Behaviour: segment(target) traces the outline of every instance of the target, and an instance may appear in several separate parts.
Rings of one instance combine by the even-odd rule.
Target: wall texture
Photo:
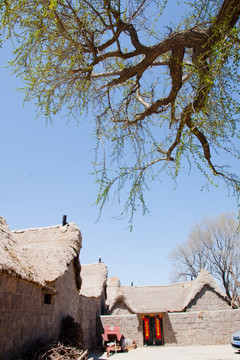
[[[111,310],[111,315],[130,315],[133,313],[127,308],[126,304],[120,301],[115,304]]]
[[[211,288],[207,286],[204,286],[203,288],[197,295],[189,304],[187,307],[186,311],[200,311],[204,309],[205,310],[224,310],[231,309],[231,308],[228,302]]]
[[[61,328],[61,320],[68,315],[72,316],[79,323],[79,294],[76,288],[73,263],[71,263],[65,274],[51,286],[55,287],[56,293],[53,297],[53,304],[44,304],[44,295],[41,288],[13,277],[0,274],[0,338],[1,360],[10,360],[15,358],[18,354],[20,355],[30,348],[38,339],[42,339],[46,341],[50,339],[57,339]]]
[[[99,301],[80,295],[80,313],[81,323],[83,334],[83,346],[89,349],[95,349],[97,345],[96,328],[96,322],[97,316],[99,312],[100,300]]]
[[[100,316],[100,325],[98,328],[99,334],[98,332],[99,337],[103,331],[104,326],[119,326],[120,330],[120,334],[121,332],[125,337],[126,338],[130,338],[135,340],[137,344],[137,345],[142,346],[143,344],[142,331],[142,325],[138,318],[138,316],[134,314],[130,315],[110,315]]]
[[[240,309],[234,310],[203,311],[197,312],[175,313],[163,314],[163,329],[165,344],[193,345],[198,344],[210,345],[219,344],[230,344],[230,335],[240,329]]]
[[[188,345],[203,344],[207,345],[222,344],[229,344],[231,334],[239,330],[240,330],[240,309],[234,310],[205,311],[170,313],[162,314],[163,324],[163,334],[165,344]],[[100,317],[101,325],[99,329],[103,326],[119,325],[121,331],[125,337],[129,337],[135,340],[138,346],[142,346],[143,344],[142,326],[141,317],[138,319],[137,315],[109,315]]]

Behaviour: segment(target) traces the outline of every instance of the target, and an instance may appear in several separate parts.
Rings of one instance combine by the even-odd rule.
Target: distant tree
[[[180,280],[190,280],[196,278],[200,270],[204,269],[208,270],[221,285],[229,299],[234,301],[238,298],[239,286],[232,276],[232,272],[234,272],[234,276],[240,280],[240,235],[238,229],[238,221],[231,215],[227,214],[223,214],[214,219],[206,218],[200,223],[195,224],[186,243],[178,244],[170,256],[173,261],[175,279]]]
[[[95,169],[100,188],[97,202],[101,208],[112,193],[127,189],[123,214],[129,213],[131,219],[139,204],[147,212],[144,193],[152,180],[161,179],[162,171],[175,178],[182,166],[195,164],[211,183],[214,178],[222,178],[237,197],[240,191],[240,183],[235,171],[228,168],[229,160],[223,154],[229,155],[231,159],[240,159],[238,122],[240,109],[239,98],[239,24],[240,0],[187,0],[186,16],[179,23],[163,26],[166,13],[179,3],[180,12],[185,1],[144,0],[1,0],[2,11],[0,20],[1,31],[5,31],[6,37],[12,39],[16,47],[11,65],[16,73],[26,81],[26,100],[35,100],[39,114],[51,120],[53,115],[62,111],[76,118],[90,106],[96,118],[95,129],[97,140]]]

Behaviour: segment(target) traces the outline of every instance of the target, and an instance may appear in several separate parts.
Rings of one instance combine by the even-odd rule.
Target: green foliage
[[[161,178],[165,172],[175,179],[185,164],[196,165],[210,184],[216,179],[222,179],[238,198],[240,183],[235,171],[230,171],[224,154],[238,160],[240,156],[239,147],[239,130],[238,121],[240,108],[239,97],[239,16],[240,6],[238,0],[207,0],[175,1],[181,10],[185,2],[185,17],[173,25],[164,23],[165,16],[174,4],[164,0],[35,0],[1,0],[1,32],[16,45],[11,65],[16,74],[25,80],[26,101],[35,101],[38,112],[50,122],[54,115],[60,113],[76,120],[90,108],[95,115],[96,149],[95,170],[99,187],[97,202],[101,210],[108,199],[116,196],[117,200],[123,199],[122,190],[126,195],[122,215],[128,215],[131,223],[135,212],[140,205],[144,213],[148,211],[144,199],[144,193],[149,189],[149,183]]]

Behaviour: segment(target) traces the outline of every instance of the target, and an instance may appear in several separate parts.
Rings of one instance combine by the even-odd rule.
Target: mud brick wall
[[[164,343],[167,345],[173,344],[178,345],[204,345],[229,344],[231,334],[239,330],[240,330],[240,309],[231,310],[206,311],[171,313],[162,314],[163,324],[163,331]],[[98,328],[99,333],[103,326],[119,326],[121,332],[126,337],[132,338],[136,341],[138,346],[143,346],[143,332],[141,320],[140,316],[138,320],[137,315],[109,315],[105,316],[101,316]]]
[[[175,313],[163,314],[163,329],[165,344],[194,345],[201,344],[206,345],[225,344],[229,344],[231,334],[239,330],[240,330],[240,309],[235,310],[204,311],[195,312]]]
[[[207,286],[205,286],[190,303],[187,308],[186,311],[194,311],[209,310],[207,311],[214,310],[224,310],[231,309],[231,308],[227,302],[218,294],[212,289],[211,289]]]
[[[96,321],[98,313],[99,313],[100,301],[99,299],[93,299],[80,295],[80,311],[81,323],[83,334],[83,345],[90,350],[95,349],[97,346],[96,323]]]
[[[100,319],[100,322],[98,328],[99,333],[100,337],[102,332],[103,334],[103,327],[106,326],[119,326],[120,330],[120,333],[124,335],[125,338],[130,338],[136,341],[136,342],[138,346],[142,346],[143,344],[142,327],[142,323],[141,325],[137,315],[133,314],[131,315],[110,315],[100,316],[99,321]]]
[[[53,339],[58,339],[61,327],[61,320],[68,315],[71,315],[75,320],[79,322],[79,294],[76,288],[74,270],[73,264],[71,264],[67,272],[51,286],[55,287],[56,293],[51,304],[44,304],[44,297],[42,288],[30,283],[25,282],[14,277],[0,274],[0,347],[1,351],[0,360],[11,360],[23,354],[39,339],[46,341]]]

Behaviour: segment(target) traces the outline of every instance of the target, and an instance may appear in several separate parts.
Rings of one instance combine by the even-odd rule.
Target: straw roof
[[[81,269],[81,273],[82,283],[80,294],[85,296],[88,297],[98,298],[103,292],[106,286],[107,281],[108,271],[107,266],[103,263],[94,263],[96,264],[82,265]]]
[[[44,286],[60,277],[67,269],[71,261],[78,256],[81,246],[81,234],[79,229],[74,223],[63,226],[59,225],[57,226],[22,230],[11,232],[4,219],[0,216],[0,271],[13,275],[28,281],[33,282],[39,285]]]
[[[24,255],[21,249],[16,250],[16,240],[9,228],[4,218],[0,217],[0,271],[9,275],[12,275],[29,281],[34,282],[40,285],[44,285],[43,279],[39,276],[35,270],[24,256]]]
[[[107,305],[109,305],[109,313],[113,309],[116,304],[120,302],[124,303],[131,313],[144,313],[177,312],[184,311],[191,302],[203,288],[204,286],[208,286],[220,296],[225,299],[227,299],[225,295],[209,273],[205,270],[202,270],[196,280],[188,282],[161,286],[149,286],[137,287],[121,286],[117,287],[111,286],[107,288]]]

